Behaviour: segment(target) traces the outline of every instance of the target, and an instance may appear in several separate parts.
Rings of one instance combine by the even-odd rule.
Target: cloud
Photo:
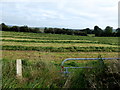
[[[18,0],[20,1],[16,0],[0,0],[0,2],[28,2],[26,3],[33,2],[57,2],[59,1],[53,0]]]
[[[118,0],[111,0],[107,1],[103,0],[65,0],[18,0],[1,0],[0,3],[2,6],[3,22],[10,24],[15,24],[22,25],[26,24],[32,26],[52,26],[60,27],[75,28],[84,28],[88,27],[93,28],[95,24],[103,28],[108,25],[112,26],[116,28],[117,26],[118,16],[117,18],[118,13],[117,6]]]
[[[118,9],[118,26],[120,29],[120,2],[119,0]]]

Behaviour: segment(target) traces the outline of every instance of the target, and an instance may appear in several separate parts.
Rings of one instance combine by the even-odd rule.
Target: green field
[[[101,55],[104,58],[117,58],[120,47],[118,45],[118,37],[104,37],[84,36],[64,35],[39,33],[35,33],[15,32],[9,32],[1,31],[2,33],[1,37],[2,43],[2,50],[3,66],[3,70],[5,70],[5,72],[3,72],[3,88],[21,88],[19,87],[26,88],[62,88],[64,85],[67,79],[67,77],[63,77],[59,72],[61,68],[61,63],[64,59],[69,58],[96,58]],[[17,80],[16,76],[15,67],[15,60],[18,59],[22,59],[23,61],[23,80],[21,81]],[[67,63],[66,64],[66,65],[71,66],[78,66],[93,65],[95,61],[78,61],[76,62],[72,61]],[[81,81],[85,81],[82,78],[84,77],[78,77],[83,80],[78,82],[78,83],[82,83],[83,87],[87,87],[92,84],[90,82],[88,86],[85,86],[88,84],[84,83],[84,85]],[[105,63],[110,65],[113,63],[117,62],[116,60],[112,61],[107,60],[109,61],[105,61]],[[83,73],[84,69],[81,69],[81,73],[83,74],[87,72],[87,70]],[[70,83],[74,83],[71,87],[75,88],[75,81]],[[101,84],[95,82],[98,86],[97,88],[101,87]],[[79,86],[76,83],[76,85],[78,88]],[[73,78],[73,81],[77,79]],[[87,78],[89,78],[88,75]]]
[[[16,32],[2,32],[2,39],[0,39],[4,42],[2,42],[3,48],[1,49],[6,50],[27,50],[42,51],[59,52],[90,52],[94,51],[99,52],[99,51],[104,52],[117,52],[119,51],[118,42],[118,38],[116,37],[100,37],[84,36],[65,35],[61,35],[53,34],[55,35],[50,34],[38,33],[26,33],[20,32],[22,33]]]

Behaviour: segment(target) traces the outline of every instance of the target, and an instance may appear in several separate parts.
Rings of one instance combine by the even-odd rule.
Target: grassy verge
[[[23,76],[22,80],[17,79],[16,74],[16,69],[15,69],[16,67],[15,60],[9,60],[3,59],[3,77],[2,77],[3,79],[2,88],[62,88],[60,87],[64,84],[65,80],[60,74],[59,72],[58,74],[58,69],[51,63],[39,60],[40,61],[34,61],[30,62],[30,61],[23,60],[22,64],[23,68]]]
[[[112,60],[112,64],[108,63],[104,63],[104,61],[103,60],[101,64],[100,61],[101,60],[89,62],[84,63],[84,65],[90,66],[90,65],[94,67],[93,69],[85,69],[71,70],[75,72],[73,73],[71,73],[70,76],[71,78],[65,76],[61,73],[59,72],[60,70],[60,66],[61,65],[50,62],[41,60],[32,61],[26,60],[22,60],[23,72],[23,77],[20,81],[16,76],[16,64],[15,60],[11,60],[3,59],[3,83],[2,88],[40,88],[97,88],[95,89],[102,88],[113,88],[120,87],[119,82],[120,84],[120,79],[119,81],[120,76],[117,65],[118,61],[114,60],[113,62]],[[74,62],[74,64],[70,62],[65,65],[71,66],[75,66],[77,65],[79,66],[82,65]],[[66,82],[69,78],[70,79],[69,82],[66,83]],[[114,64],[116,66],[113,68]]]

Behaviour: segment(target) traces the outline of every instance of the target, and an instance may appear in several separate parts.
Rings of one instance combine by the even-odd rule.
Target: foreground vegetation
[[[74,73],[71,73],[69,77],[64,75],[61,71],[60,73],[60,64],[56,64],[52,62],[46,61],[48,62],[41,60],[37,60],[33,61],[23,60],[23,77],[22,79],[18,79],[16,76],[15,67],[16,67],[15,62],[15,60],[9,60],[3,59],[3,88],[97,88],[95,89],[102,88],[114,88],[118,87],[119,89],[120,85],[119,87],[120,79],[119,81],[120,76],[118,72],[118,69],[116,65],[119,62],[115,60],[111,62],[112,64],[102,62],[102,67],[99,61],[100,60],[96,61],[88,62],[84,63],[85,66],[91,66],[95,68],[91,69],[79,69],[74,70]],[[74,62],[70,62],[65,65],[69,66],[78,66],[83,65]],[[69,79],[69,83],[68,81]]]
[[[118,57],[118,53],[120,48],[119,46],[118,39],[117,37],[104,37],[84,36],[64,35],[52,34],[38,33],[16,32],[1,31],[2,33],[2,49],[3,77],[3,83],[2,87],[5,88],[98,88],[111,88],[120,87],[119,82],[120,84],[119,62],[118,60],[114,60],[102,61],[102,60],[102,59],[96,61],[71,61],[64,64],[67,66],[73,67],[76,66],[91,66],[95,68],[91,69],[78,69],[68,70],[71,72],[75,72],[69,75],[69,77],[64,75],[61,71],[61,63],[64,59],[69,58],[98,58],[96,57],[100,56],[103,58],[114,58]],[[23,77],[20,81],[16,76],[16,59],[22,59],[23,69]],[[100,60],[103,62],[101,67]]]

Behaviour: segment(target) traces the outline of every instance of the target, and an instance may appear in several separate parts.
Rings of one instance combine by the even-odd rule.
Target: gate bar
[[[69,60],[101,60],[99,59],[106,60],[114,60],[112,59],[120,60],[120,58],[69,58],[65,59],[63,62],[62,60],[61,67],[62,69],[60,70],[65,72],[63,73],[69,73],[68,70],[68,68],[93,68],[91,67],[65,67],[63,66],[64,62],[68,61]],[[67,71],[64,71],[64,67],[66,70]]]
[[[62,62],[61,66],[63,66],[64,62],[68,61],[69,60],[100,60],[98,59],[107,60],[111,60],[115,59],[119,60],[120,58],[68,58],[66,59]]]

